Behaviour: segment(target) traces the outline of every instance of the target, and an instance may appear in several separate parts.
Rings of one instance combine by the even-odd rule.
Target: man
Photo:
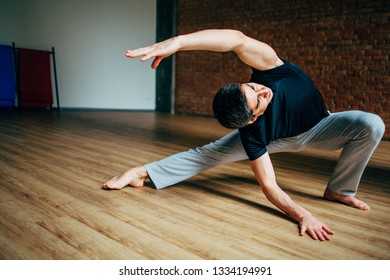
[[[361,210],[368,210],[369,206],[355,197],[360,179],[369,159],[383,136],[384,124],[378,116],[358,111],[345,112],[330,114],[325,107],[321,95],[307,74],[290,62],[281,59],[269,45],[246,36],[239,31],[229,30],[206,30],[182,36],[178,36],[150,46],[126,52],[126,56],[131,58],[140,57],[142,62],[154,57],[151,67],[155,69],[164,58],[178,51],[203,50],[222,52],[234,51],[242,61],[253,69],[252,77],[249,83],[228,85],[219,90],[213,101],[213,110],[220,123],[228,128],[239,128],[222,138],[205,146],[174,155],[160,161],[133,168],[103,184],[104,189],[120,189],[128,185],[135,187],[142,187],[145,180],[150,179],[158,189],[177,183],[209,168],[226,163],[249,158],[252,169],[265,195],[272,203],[299,223],[301,236],[306,232],[315,240],[329,240],[334,232],[305,209],[296,203],[278,186],[269,154],[279,152],[292,152],[301,150],[307,147],[330,150],[343,149],[333,174],[324,193],[324,197],[329,200],[338,201]]]

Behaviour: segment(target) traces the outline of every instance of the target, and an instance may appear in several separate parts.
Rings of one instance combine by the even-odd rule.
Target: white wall
[[[60,100],[60,107],[150,110],[155,109],[155,72],[150,67],[150,62],[142,63],[137,59],[131,60],[124,57],[125,50],[150,44],[155,41],[156,7],[155,0],[0,0],[0,44],[11,45],[14,41],[17,47],[51,50],[51,46],[55,46]]]

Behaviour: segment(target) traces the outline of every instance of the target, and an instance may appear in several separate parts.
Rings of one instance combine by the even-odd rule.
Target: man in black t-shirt
[[[312,81],[300,68],[293,64],[283,60],[283,64],[277,67],[261,71],[254,69],[250,82],[244,85],[238,84],[230,84],[219,90],[214,99],[213,108],[216,117],[222,125],[228,128],[238,128],[240,132],[242,142],[250,160],[254,160],[260,157],[267,151],[266,147],[273,141],[277,139],[292,137],[307,131],[316,125],[325,117],[329,116],[320,93]],[[250,94],[244,96],[242,88],[246,88],[250,92],[260,85],[263,86],[271,101],[264,112],[258,115],[248,107],[248,101],[250,101]],[[260,106],[261,102],[258,98],[253,102]],[[238,101],[242,98],[242,102]]]
[[[330,150],[343,149],[323,196],[328,200],[337,201],[362,210],[368,210],[370,206],[354,197],[362,174],[370,157],[384,134],[384,123],[378,116],[358,111],[353,111],[328,114],[320,94],[307,74],[293,64],[281,59],[269,45],[246,36],[239,31],[229,30],[205,30],[182,36],[178,36],[150,46],[126,52],[126,56],[131,58],[140,57],[142,62],[154,57],[152,68],[156,68],[162,60],[178,51],[203,50],[223,52],[234,51],[242,61],[253,69],[251,81],[247,83],[228,84],[219,91],[213,101],[213,108],[216,116],[223,126],[239,129],[218,140],[207,145],[168,157],[160,161],[133,168],[103,184],[104,189],[120,189],[126,186],[141,187],[146,179],[151,179],[158,190],[181,181],[209,168],[226,163],[249,158],[252,169],[265,195],[272,203],[299,223],[300,236],[306,232],[314,239],[323,241],[331,238],[333,231],[315,217],[308,211],[296,203],[278,186],[269,154],[290,151],[298,151],[307,147]]]

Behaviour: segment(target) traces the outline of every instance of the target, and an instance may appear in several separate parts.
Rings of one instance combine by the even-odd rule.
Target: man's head
[[[272,90],[260,84],[252,83],[243,84],[235,83],[226,85],[219,90],[215,96],[213,102],[213,110],[215,116],[222,125],[227,128],[240,128],[252,123],[260,116],[264,113],[273,96]]]

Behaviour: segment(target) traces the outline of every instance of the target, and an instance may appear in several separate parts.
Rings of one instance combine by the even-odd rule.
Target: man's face
[[[273,93],[271,89],[260,84],[254,83],[246,83],[241,85],[241,89],[247,100],[247,106],[251,109],[253,113],[253,117],[248,124],[253,123],[259,117],[264,114],[265,111],[273,97]]]

